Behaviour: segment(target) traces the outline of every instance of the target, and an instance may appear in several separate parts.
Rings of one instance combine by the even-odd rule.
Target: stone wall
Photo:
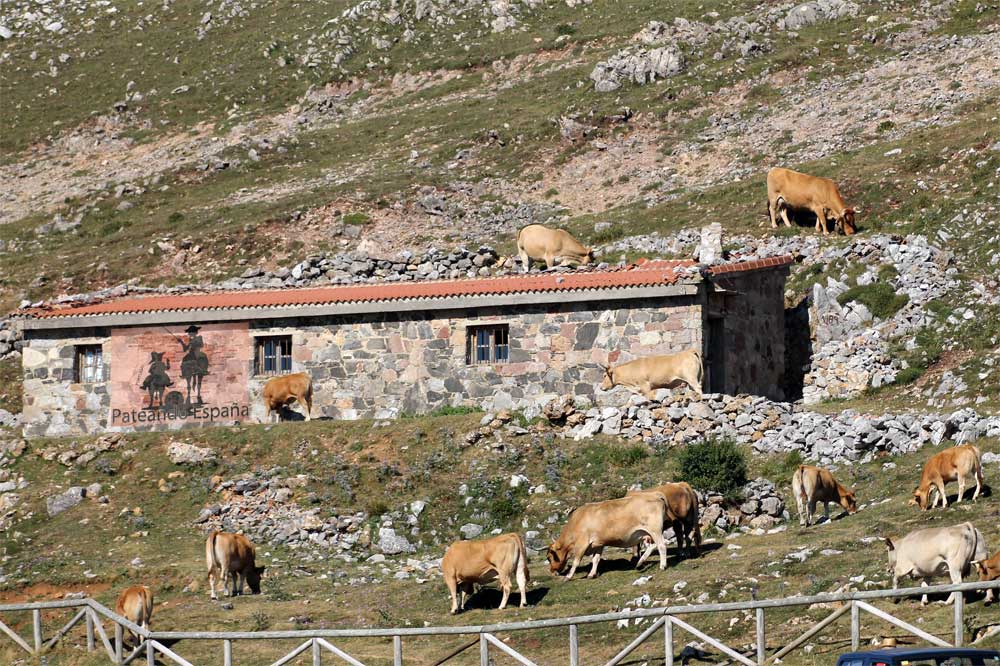
[[[252,330],[252,335],[293,335],[293,371],[309,371],[314,383],[313,417],[323,416],[340,419],[391,418],[403,413],[421,413],[445,406],[478,406],[516,408],[567,393],[593,395],[602,375],[599,364],[613,364],[652,354],[663,354],[701,346],[701,307],[690,297],[603,303],[599,310],[588,304],[561,304],[517,308],[439,311],[302,321],[273,321]],[[466,338],[469,326],[508,323],[511,356],[508,363],[493,365],[467,365]],[[265,378],[251,378],[251,418],[263,418],[264,410],[259,397]]]
[[[79,329],[44,334],[37,331],[22,349],[22,361],[24,373],[24,398],[22,419],[25,437],[63,436],[104,430],[107,426],[110,401],[106,383],[83,384],[74,382],[75,344],[105,344],[109,338],[109,330],[103,329]],[[110,376],[108,357],[104,356],[104,377]]]

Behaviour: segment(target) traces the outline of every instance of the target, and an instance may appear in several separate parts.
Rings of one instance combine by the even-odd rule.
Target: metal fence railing
[[[85,625],[87,651],[103,648],[112,664],[123,665],[144,657],[148,666],[153,666],[158,657],[179,666],[196,666],[175,651],[177,643],[185,641],[211,641],[220,644],[222,666],[233,666],[234,644],[243,641],[297,640],[299,644],[271,665],[282,666],[309,652],[314,666],[321,666],[325,654],[332,654],[353,666],[365,664],[335,644],[338,639],[391,638],[394,666],[403,666],[403,640],[432,636],[468,636],[473,639],[437,665],[478,644],[481,666],[489,666],[491,651],[498,651],[527,666],[535,666],[535,662],[496,636],[536,630],[559,628],[567,629],[565,664],[579,666],[580,658],[579,626],[645,618],[653,622],[604,665],[615,666],[651,637],[662,633],[665,665],[674,666],[674,632],[687,632],[735,662],[749,666],[765,666],[796,650],[849,612],[852,649],[859,649],[862,613],[878,618],[936,646],[962,646],[965,640],[964,593],[1000,589],[1000,580],[910,588],[794,597],[755,601],[637,609],[610,613],[501,624],[447,627],[262,631],[153,631],[142,628],[93,600],[84,599],[0,605],[0,632],[28,654],[39,655],[50,649],[82,621]],[[872,605],[876,601],[922,595],[952,594],[954,633],[947,641]],[[767,653],[767,611],[816,604],[843,604],[788,644]],[[756,639],[753,652],[744,653],[701,631],[692,624],[700,613],[754,611],[756,624]],[[42,610],[78,609],[71,620],[47,637],[43,633]],[[3,620],[12,613],[31,613],[31,640],[25,639]],[[139,645],[128,651],[124,648],[125,632],[133,632]],[[104,621],[110,622],[112,636],[105,630]]]

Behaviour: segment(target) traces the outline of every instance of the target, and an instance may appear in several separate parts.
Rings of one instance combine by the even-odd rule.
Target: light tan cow
[[[893,590],[898,589],[898,579],[904,576],[921,579],[921,586],[927,586],[930,579],[939,576],[948,575],[952,584],[961,583],[973,564],[986,560],[988,555],[984,538],[971,522],[967,522],[955,526],[923,529],[911,532],[899,540],[889,538],[885,539],[888,552],[888,570],[892,574]],[[923,595],[922,604],[927,605],[927,596]],[[947,603],[954,602],[954,592]]]
[[[281,409],[295,400],[304,407],[306,421],[310,420],[313,393],[310,375],[302,372],[271,378],[265,384],[263,390],[263,399],[267,408],[267,420],[271,420],[272,412],[279,420]]]
[[[150,628],[150,623],[153,610],[153,594],[149,586],[137,585],[126,588],[119,596],[116,602],[115,612],[119,615],[124,617],[140,627],[147,630]],[[141,642],[138,636],[129,630],[128,635],[133,645],[137,645]]]
[[[552,268],[560,260],[560,265],[575,264],[589,265],[594,259],[593,250],[584,246],[565,230],[550,228],[540,224],[532,224],[519,229],[517,236],[517,247],[524,272],[529,271],[531,260],[544,260],[548,268]]]
[[[548,548],[547,557],[551,573],[559,576],[571,562],[566,580],[571,580],[583,557],[587,555],[592,555],[592,565],[588,578],[595,578],[603,549],[607,547],[632,548],[641,542],[645,535],[652,539],[659,553],[661,571],[667,566],[666,544],[663,538],[664,517],[666,513],[665,501],[661,495],[645,493],[623,498],[582,505],[573,511],[559,536]],[[650,547],[635,565],[640,568],[652,551]]]
[[[829,503],[834,502],[840,505],[849,515],[857,512],[857,504],[854,492],[841,484],[835,479],[829,470],[811,465],[800,465],[793,475],[792,486],[798,509],[800,525],[805,526],[811,525],[817,502],[822,502],[826,519],[829,521]]]
[[[979,575],[981,581],[992,581],[1000,579],[1000,550],[989,559],[976,563]],[[988,605],[994,601],[995,597],[995,591],[991,589],[987,591],[985,602]]]
[[[448,548],[441,563],[442,572],[452,600],[451,614],[464,610],[467,597],[472,595],[475,585],[484,585],[497,579],[503,594],[499,609],[505,609],[512,587],[512,580],[516,580],[521,599],[520,606],[527,606],[526,589],[529,578],[527,552],[519,534],[509,533],[478,541],[457,541]]]
[[[668,483],[648,489],[628,491],[627,496],[631,496],[639,493],[656,493],[663,497],[666,507],[665,525],[668,521],[673,530],[677,543],[678,550],[688,557],[697,557],[701,546],[702,538],[699,521],[699,504],[697,494],[691,486],[685,482]],[[653,548],[652,540],[644,540],[647,548]]]
[[[945,486],[948,482],[958,481],[958,502],[962,500],[966,487],[966,478],[974,474],[976,485],[973,500],[978,499],[984,479],[981,465],[979,448],[966,444],[941,451],[930,458],[924,466],[919,486],[914,490],[909,505],[916,505],[925,510],[936,507],[939,498],[944,508],[948,505]],[[936,490],[937,495],[932,503],[928,505],[929,496]]]
[[[601,390],[610,390],[618,385],[624,385],[642,392],[649,401],[655,399],[655,390],[662,388],[674,389],[684,383],[698,393],[702,392],[703,369],[701,353],[694,348],[674,354],[644,357],[612,367],[603,367],[604,375],[601,386]]]
[[[255,565],[255,545],[243,535],[213,531],[206,540],[206,561],[212,600],[218,599],[216,592],[216,581],[220,583],[224,592],[229,592],[229,596],[242,595],[245,582],[253,594],[259,594],[261,577],[266,567]],[[227,590],[227,579],[231,581],[231,590]]]
[[[847,206],[842,197],[836,184],[831,179],[807,175],[786,168],[775,167],[767,173],[768,209],[772,228],[776,228],[778,214],[782,218],[786,227],[792,226],[788,216],[788,208],[811,210],[816,216],[816,230],[828,235],[827,220],[829,215],[835,219],[835,229],[849,235],[856,233],[855,220],[855,210]]]

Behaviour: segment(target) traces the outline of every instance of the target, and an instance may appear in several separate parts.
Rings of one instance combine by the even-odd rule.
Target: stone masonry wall
[[[301,322],[293,320],[270,322],[267,328],[255,328],[251,334],[293,335],[293,371],[308,371],[314,380],[314,416],[348,419],[369,417],[391,418],[402,413],[421,413],[445,406],[517,407],[567,393],[593,395],[603,376],[598,364],[612,364],[647,355],[670,353],[701,345],[701,308],[693,298],[677,298],[603,303],[599,310],[588,304],[576,304],[480,309],[379,315]],[[510,362],[494,365],[467,365],[466,340],[468,326],[507,323],[509,327]],[[265,378],[251,378],[251,418],[260,419],[265,413],[259,397]]]
[[[37,333],[22,347],[22,362],[24,374],[24,402],[22,419],[25,437],[62,436],[100,431],[106,428],[110,402],[106,383],[74,383],[75,344],[106,344],[110,334],[107,329],[80,329],[69,332],[72,337],[64,337],[68,332]],[[104,377],[110,376],[108,357],[104,356]]]

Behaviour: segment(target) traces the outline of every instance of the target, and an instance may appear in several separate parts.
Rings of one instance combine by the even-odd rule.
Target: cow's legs
[[[959,584],[963,582],[962,571],[963,566],[962,563],[949,562],[949,574],[952,584]],[[956,597],[956,595],[963,594],[962,592],[953,592],[945,604],[954,604]]]
[[[805,503],[800,492],[795,492],[795,497],[799,518],[799,522],[800,526],[808,526],[808,522]]]
[[[666,541],[663,539],[662,532],[657,532],[654,536],[654,541],[656,543],[660,559],[660,570],[665,570],[667,566],[667,548]]]
[[[780,214],[785,226],[790,228],[792,225],[789,218],[788,211],[787,203],[783,199],[779,199],[780,210]]]
[[[941,503],[943,508],[947,508],[948,504],[945,483],[942,481],[938,481],[938,491],[941,499]]]
[[[217,569],[213,567],[209,569],[208,578],[208,582],[209,580],[211,599],[216,601],[218,598],[216,591],[216,573]]]
[[[515,576],[519,591],[521,601],[520,602],[520,607],[524,608],[527,604],[526,597],[527,577],[526,573],[527,563],[522,561],[516,569]]]
[[[829,502],[825,501],[823,503],[824,512],[824,516],[827,522],[831,521],[830,520],[829,506]]]
[[[571,580],[575,574],[575,572],[579,565],[582,559],[585,549],[573,555],[574,556],[569,573],[565,576],[567,581]]]
[[[972,500],[974,501],[977,499],[981,491],[981,487],[983,482],[983,475],[981,465],[978,465],[975,470],[975,476],[976,486]]]
[[[555,265],[555,256],[551,254],[544,254],[544,258],[547,268],[550,269]]]
[[[507,575],[499,575],[499,582],[502,593],[502,597],[499,610],[502,610],[506,607],[511,590],[512,587],[510,577]]]
[[[817,209],[812,209],[817,218],[816,225],[816,230],[821,232],[824,236],[829,234],[827,226],[827,220],[825,210],[822,206]]]
[[[522,267],[522,272],[528,273],[530,269],[530,259],[526,251],[520,248],[518,254],[521,261]]]
[[[591,566],[591,570],[587,577],[592,579],[596,577],[597,572],[602,553],[602,549],[596,549],[592,556]]]
[[[309,396],[305,396],[302,402],[305,407],[305,415],[306,421],[310,421],[311,419],[312,400]]]
[[[923,594],[921,601],[921,605],[925,607],[928,603],[928,598],[926,594]],[[928,587],[929,584],[926,578],[921,581],[921,587]]]
[[[962,501],[966,487],[964,474],[963,476],[960,472],[957,479],[958,485],[958,495],[956,500],[956,504]]]
[[[458,587],[457,580],[449,576],[445,576],[445,582],[451,598],[451,605],[450,614],[456,614],[459,608],[458,599]]]
[[[773,202],[769,196],[768,205],[768,211],[770,219],[771,224],[771,228],[777,228],[776,208],[777,204],[777,198]]]
[[[814,516],[816,512],[816,506],[817,502],[811,499],[807,501],[807,526],[812,525],[814,521]]]

